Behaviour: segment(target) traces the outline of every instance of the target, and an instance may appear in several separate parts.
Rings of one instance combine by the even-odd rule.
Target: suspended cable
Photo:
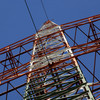
[[[48,21],[49,19],[47,13],[42,0],[41,1],[41,2],[45,15],[47,19]]]
[[[39,40],[41,43],[42,48],[44,52],[46,58],[48,62],[49,65],[49,60],[43,47],[42,41],[41,40],[38,34],[38,30],[37,29],[34,21],[31,13],[27,3],[26,0],[24,0],[25,3],[30,16],[32,22],[36,32],[38,36]],[[47,18],[48,20],[48,15]],[[41,3],[43,4],[43,2]],[[44,6],[45,5],[43,5],[43,6]]]
[[[35,24],[34,20],[31,13],[27,3],[26,0],[24,0],[26,6],[31,19],[31,20],[36,32],[38,32],[38,31]]]

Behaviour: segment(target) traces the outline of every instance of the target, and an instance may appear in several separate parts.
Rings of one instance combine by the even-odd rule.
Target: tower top
[[[49,20],[45,22],[40,29],[40,31],[43,30],[55,27],[55,26],[59,26],[57,24]]]
[[[59,25],[58,25],[55,23],[49,20],[45,22],[40,29],[37,34],[39,34],[35,36],[38,37],[38,36],[41,37],[47,35],[49,35],[58,31],[60,31],[60,29]]]

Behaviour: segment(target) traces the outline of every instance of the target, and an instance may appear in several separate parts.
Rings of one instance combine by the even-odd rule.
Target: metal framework
[[[10,45],[0,49],[0,68],[1,66],[0,75],[0,99],[3,100],[10,100],[11,96],[14,96],[12,95],[13,93],[16,100],[17,100],[22,98],[26,100],[60,100],[83,100],[81,99],[91,100],[100,99],[100,82],[99,80],[100,76],[99,72],[100,68],[99,69],[100,61],[99,63],[100,55],[100,36],[100,15],[96,15],[94,16],[82,19],[68,23],[58,25],[49,20],[46,22],[44,24],[38,32],[38,33],[34,34]]]

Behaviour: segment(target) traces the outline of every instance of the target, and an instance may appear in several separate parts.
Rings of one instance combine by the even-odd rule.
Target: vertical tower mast
[[[33,71],[31,70],[36,69],[33,73],[28,75],[27,82],[27,84],[25,94],[25,100],[60,100],[64,99],[71,100],[76,100],[76,99],[80,100],[85,98],[88,100],[94,100],[94,98],[88,85],[80,68],[68,43],[60,26],[56,24],[49,20],[41,27],[41,28],[38,33],[37,32],[35,38],[36,40],[33,47],[33,55],[31,60],[30,65],[29,71]]]

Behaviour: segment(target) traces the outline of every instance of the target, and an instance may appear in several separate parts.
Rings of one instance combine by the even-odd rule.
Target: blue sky
[[[0,36],[0,48],[17,41],[18,40],[19,40],[35,33],[34,27],[33,26],[29,15],[25,5],[24,0],[0,0]],[[95,15],[100,13],[100,0],[43,0],[46,10],[50,20],[53,20],[55,23],[60,24],[66,23],[72,21],[83,18],[90,16]],[[35,22],[37,29],[39,29],[43,23],[47,20],[44,13],[43,8],[42,8],[40,0],[27,0],[28,4]]]
[[[29,14],[25,5],[24,0],[0,0],[0,48],[1,48],[10,44],[26,37],[30,35],[35,34],[35,30],[32,24]],[[65,23],[69,22],[83,18],[95,15],[100,14],[100,0],[43,0],[49,19],[60,25]],[[47,20],[42,7],[40,0],[27,0],[27,2],[29,6],[31,12],[37,28],[38,30],[46,20]],[[13,100],[13,98],[11,99]]]

